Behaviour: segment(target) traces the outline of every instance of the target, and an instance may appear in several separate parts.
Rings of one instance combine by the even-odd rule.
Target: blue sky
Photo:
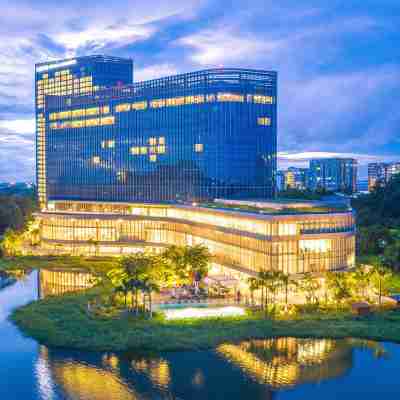
[[[246,67],[277,70],[279,74],[279,121],[278,136],[280,165],[302,165],[312,156],[351,155],[359,159],[363,176],[368,161],[400,159],[400,0],[246,0],[175,0],[153,1],[117,0],[98,1],[0,0],[0,180],[31,180],[34,175],[34,148],[33,79],[34,63],[70,56],[98,53],[132,57],[135,61],[135,81],[216,66]]]

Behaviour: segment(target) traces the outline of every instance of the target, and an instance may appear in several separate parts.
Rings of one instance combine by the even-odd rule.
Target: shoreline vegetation
[[[305,308],[300,312],[288,318],[278,317],[273,319],[260,312],[248,312],[246,316],[234,317],[195,319],[165,320],[162,315],[157,314],[151,319],[136,317],[133,313],[103,314],[88,313],[87,302],[99,295],[97,287],[84,292],[64,294],[58,297],[50,297],[24,306],[14,311],[11,318],[24,333],[45,345],[91,351],[175,351],[208,349],[225,342],[237,342],[242,340],[283,336],[321,338],[342,338],[351,337],[381,341],[390,341],[400,343],[400,310],[380,309],[368,316],[353,316],[348,309]]]
[[[360,283],[368,276],[357,276],[358,285],[351,285],[353,275],[331,274],[326,277],[330,281],[333,303],[315,302],[315,282],[311,276],[307,277],[300,287],[309,299],[306,305],[285,307],[274,303],[273,283],[267,275],[259,288],[264,294],[264,300],[269,299],[263,306],[264,310],[248,310],[244,316],[232,317],[194,318],[166,320],[163,314],[149,312],[141,309],[138,298],[149,296],[151,304],[148,288],[153,285],[156,292],[159,282],[180,279],[185,282],[191,279],[193,268],[202,276],[205,272],[205,264],[209,255],[203,253],[201,248],[171,248],[166,254],[165,265],[155,269],[152,263],[161,261],[144,253],[120,259],[109,258],[53,257],[19,257],[0,260],[0,269],[6,269],[17,274],[18,270],[46,269],[85,270],[99,276],[94,287],[82,291],[66,293],[60,296],[50,296],[22,307],[14,311],[10,318],[27,335],[46,345],[92,351],[163,351],[196,350],[211,348],[223,343],[250,339],[283,336],[321,338],[340,338],[351,337],[374,340],[400,342],[400,309],[374,305],[372,314],[365,316],[354,316],[351,311],[350,300],[346,300],[355,287],[359,291],[365,290]],[[176,266],[186,274],[176,277]],[[162,272],[162,276],[153,277],[149,271]],[[175,266],[168,266],[168,258],[174,260]],[[126,306],[126,293],[132,305]]]

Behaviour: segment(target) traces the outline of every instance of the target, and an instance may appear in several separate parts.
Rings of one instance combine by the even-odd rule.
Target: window
[[[115,122],[115,117],[113,116],[109,116],[107,117],[102,117],[100,120],[100,124],[103,125],[113,125]]]
[[[155,99],[157,100],[152,100],[150,103],[150,107],[153,108],[160,108],[165,106],[165,99]]]
[[[130,150],[132,155],[139,155],[140,153],[140,147],[131,147],[131,149]]]
[[[118,112],[126,112],[131,110],[131,104],[127,103],[123,104],[120,104],[115,106],[115,111]]]
[[[200,143],[198,143],[194,145],[194,151],[197,152],[203,152],[204,150],[204,145]]]
[[[271,119],[268,117],[260,117],[258,118],[257,119],[257,124],[259,125],[266,126],[270,126],[271,124]]]
[[[273,104],[273,98],[271,96],[255,95],[254,94],[253,99],[254,103],[265,104]]]
[[[149,158],[150,162],[156,162],[157,160],[157,156],[155,154],[151,154]]]
[[[147,154],[147,147],[143,146],[141,147],[140,148],[140,154]]]
[[[160,154],[164,154],[165,152],[165,146],[163,145],[158,145],[157,148],[157,153]]]
[[[160,145],[165,145],[165,137],[159,137],[158,142]]]
[[[99,107],[92,107],[94,108],[90,108],[86,109],[86,115],[89,116],[98,115],[100,110]]]
[[[93,156],[92,159],[92,163],[96,165],[100,164],[100,157],[98,156]]]
[[[244,102],[244,97],[245,96],[236,94],[230,93],[218,93],[217,98],[218,101],[221,102]]]
[[[157,143],[157,139],[154,137],[150,137],[149,140],[149,144],[152,145],[156,145]]]
[[[132,110],[145,110],[147,107],[147,101],[142,101],[140,102],[136,102],[131,104]]]

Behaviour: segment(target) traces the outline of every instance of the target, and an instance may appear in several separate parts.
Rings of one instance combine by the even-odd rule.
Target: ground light
[[[181,319],[188,318],[197,318],[220,317],[224,317],[241,316],[246,314],[244,308],[235,306],[227,306],[225,307],[195,307],[164,309],[163,312],[167,320]]]

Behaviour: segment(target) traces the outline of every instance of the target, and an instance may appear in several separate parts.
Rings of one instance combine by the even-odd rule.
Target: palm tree
[[[247,283],[248,283],[251,297],[251,305],[254,306],[254,291],[259,289],[260,287],[260,280],[254,277],[250,277],[252,278],[248,278]]]
[[[390,269],[383,265],[381,258],[377,258],[372,268],[372,279],[378,292],[379,300],[380,307],[382,303],[382,296],[388,293],[387,285],[389,280],[392,276],[392,273]]]
[[[317,303],[318,301],[317,292],[321,287],[321,285],[318,279],[311,274],[313,273],[308,272],[303,275],[303,279],[300,280],[298,284],[301,291],[305,294],[307,304],[308,303]]]

